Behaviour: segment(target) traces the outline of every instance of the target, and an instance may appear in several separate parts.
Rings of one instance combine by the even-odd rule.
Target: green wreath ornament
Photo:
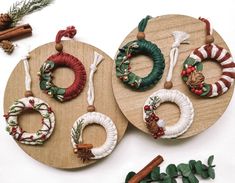
[[[138,40],[135,40],[128,43],[121,48],[120,48],[115,60],[116,68],[116,76],[124,83],[135,89],[143,90],[147,89],[157,83],[162,77],[164,70],[165,66],[165,62],[164,57],[157,45],[151,42],[152,41],[145,40],[145,36],[144,32],[143,32],[147,24],[147,21],[152,17],[148,16],[142,20],[141,21],[138,26],[139,32],[137,36]],[[145,77],[141,77],[131,72],[130,66],[130,62],[132,58],[137,56],[140,55],[144,55],[150,57],[153,62],[153,67],[150,73]]]

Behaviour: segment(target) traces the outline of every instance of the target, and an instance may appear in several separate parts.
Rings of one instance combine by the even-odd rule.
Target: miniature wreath
[[[117,131],[115,126],[113,122],[110,118],[103,114],[98,112],[91,112],[83,115],[78,118],[75,122],[72,129],[71,134],[72,138],[71,139],[72,145],[74,149],[74,152],[78,154],[78,155],[83,161],[91,159],[100,159],[107,156],[112,152],[116,145],[117,141]],[[103,126],[107,134],[107,137],[105,142],[102,146],[94,148],[85,149],[82,148],[84,144],[83,145],[82,133],[84,129],[87,125],[94,124],[94,123]]]
[[[193,122],[194,112],[193,106],[189,98],[182,93],[177,90],[172,90],[162,89],[155,92],[146,100],[146,101],[143,108],[143,118],[146,123],[147,128],[154,138],[174,138],[179,136],[186,132]],[[171,102],[176,104],[179,108],[181,113],[180,118],[177,123],[171,126],[167,126],[165,125],[165,121],[161,119],[155,114],[155,110],[159,107],[161,103],[165,103],[163,102]]]
[[[138,40],[135,40],[128,43],[121,48],[120,48],[116,58],[115,60],[116,66],[116,75],[121,81],[135,89],[145,90],[146,89],[157,83],[162,77],[162,76],[165,66],[163,54],[162,54],[160,49],[153,43],[149,41],[145,40],[145,37],[144,30],[150,17],[148,16],[142,20],[141,21],[138,26],[139,32],[137,36]],[[139,55],[145,55],[151,58],[153,62],[153,67],[151,72],[145,77],[141,77],[131,72],[130,63],[131,59]]]
[[[183,65],[183,70],[181,74],[183,79],[186,83],[192,92],[200,96],[215,97],[223,94],[227,91],[234,81],[235,75],[235,63],[234,63],[230,53],[225,49],[218,46],[214,44],[209,44],[211,45],[204,45],[201,47],[194,50],[186,60]],[[202,61],[206,60],[207,59],[212,59],[218,62],[222,68],[222,75],[220,79],[216,82],[212,84],[209,84],[205,82],[205,78],[203,74],[202,75],[203,66]]]
[[[49,95],[58,100],[62,102],[65,101],[69,100],[78,96],[80,92],[81,92],[85,85],[86,79],[86,74],[85,69],[82,63],[76,58],[69,54],[65,53],[58,53],[48,58],[46,62],[44,63],[40,69],[40,74],[39,72],[40,80],[40,86],[41,90],[43,90]],[[64,66],[69,68],[73,70],[74,71],[75,79],[72,85],[67,88],[61,88],[57,86],[53,83],[53,76],[52,74],[55,69],[59,67],[64,67]]]
[[[21,143],[25,144],[36,145],[41,144],[49,138],[53,131],[55,124],[55,117],[53,112],[50,106],[46,103],[40,99],[35,97],[26,97],[28,98],[23,98],[16,101],[10,108],[8,113],[4,115],[5,119],[6,119],[7,125],[6,129],[13,138]],[[42,127],[35,133],[29,133],[23,130],[19,125],[18,120],[18,116],[24,111],[29,109],[32,109],[37,111],[41,114],[42,118]]]
[[[94,52],[94,60],[92,64],[90,65],[89,84],[87,95],[87,100],[88,104],[87,111],[89,112],[79,117],[75,122],[72,128],[71,135],[71,140],[74,152],[80,159],[84,162],[91,159],[99,159],[107,156],[112,152],[115,147],[117,143],[117,130],[115,125],[113,121],[107,116],[101,113],[95,111],[94,101],[95,97],[95,93],[93,79],[95,73],[99,64],[103,59],[103,56],[96,52]],[[107,134],[105,143],[102,146],[94,148],[92,144],[84,144],[83,141],[82,137],[82,133],[84,129],[87,125],[93,124],[94,123],[103,126]]]
[[[76,30],[74,26],[70,27],[69,27],[65,30],[63,30],[59,31],[56,37],[56,44],[55,48],[59,53],[53,55],[49,57],[43,65],[41,66],[40,71],[38,74],[40,77],[40,88],[46,93],[61,102],[65,101],[70,100],[78,96],[83,89],[85,85],[86,81],[86,73],[83,63],[75,57],[67,53],[63,53],[63,45],[60,43],[63,36],[72,38],[76,34]],[[57,86],[53,83],[53,76],[52,74],[54,70],[59,67],[67,67],[74,71],[75,79],[72,85],[67,88],[61,88]]]
[[[192,92],[199,96],[204,97],[214,97],[219,96],[225,93],[230,87],[234,81],[235,77],[235,64],[231,55],[227,50],[219,46],[214,44],[214,39],[212,35],[212,30],[209,21],[201,17],[200,20],[206,23],[206,29],[207,35],[206,40],[206,44],[194,50],[190,55],[185,61],[183,65],[183,69],[181,73],[183,81],[185,81],[191,92]],[[206,60],[211,59],[219,63],[222,69],[222,75],[220,79],[216,82],[212,84],[205,83],[205,78],[202,73],[203,67],[202,61]]]

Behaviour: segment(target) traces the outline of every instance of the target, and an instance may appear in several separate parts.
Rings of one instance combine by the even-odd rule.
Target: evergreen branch
[[[77,126],[75,129],[73,126],[72,131],[72,137],[75,143],[78,144],[79,144],[79,140],[81,133],[83,123],[83,119],[81,120],[78,122],[77,121]]]
[[[40,10],[50,4],[53,0],[23,0],[18,2],[17,2],[13,4],[10,8],[9,12],[8,13],[12,20],[12,22],[11,26],[14,27],[24,16],[34,12]]]

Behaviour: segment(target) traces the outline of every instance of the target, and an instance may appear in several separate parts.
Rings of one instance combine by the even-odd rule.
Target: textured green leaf
[[[212,166],[214,158],[213,154],[212,157],[211,155],[208,159],[208,165],[211,166]]]
[[[191,174],[191,170],[189,165],[187,164],[182,164],[184,163],[180,164],[177,166],[177,168],[181,173],[184,177],[187,177]]]
[[[159,180],[160,178],[160,167],[155,167],[151,173],[151,179],[154,180]]]
[[[200,61],[200,63],[197,63],[196,66],[196,70],[198,71],[202,71],[203,69],[203,65]]]
[[[168,176],[166,176],[162,182],[163,183],[172,183],[172,179]]]
[[[165,173],[161,173],[160,176],[161,181],[162,180],[166,177],[167,177],[167,174]]]
[[[215,170],[211,167],[209,167],[208,172],[208,174],[211,179],[215,179]]]
[[[59,95],[64,95],[65,91],[65,89],[63,88],[58,88],[56,92],[58,96]]]
[[[201,175],[203,171],[202,166],[202,162],[201,161],[197,161],[195,165],[196,173],[200,175]]]
[[[41,81],[40,82],[40,89],[43,90],[47,90],[46,86],[47,86],[46,82],[48,81],[43,80]]]
[[[184,65],[186,64],[189,65],[194,65],[196,61],[194,61],[196,60],[190,57],[188,57],[185,62]]]
[[[191,173],[188,177],[189,182],[192,183],[199,183],[199,181],[194,174]]]
[[[209,178],[209,175],[207,170],[203,170],[205,171],[202,171],[201,176],[204,180],[205,179]]]
[[[182,178],[183,183],[190,183],[189,179],[185,177]]]
[[[125,182],[125,183],[129,183],[127,182],[135,175],[137,174],[134,172],[129,172],[126,177]]]
[[[187,76],[183,76],[182,78],[185,83],[188,79],[188,77]]]
[[[190,168],[193,173],[195,173],[196,172],[195,167],[196,161],[194,160],[190,160],[189,163]]]
[[[210,85],[208,84],[204,84],[204,87],[202,87],[206,90],[204,91],[203,89],[203,94],[202,92],[201,96],[205,96],[209,93],[210,89]]]
[[[176,165],[172,164],[168,165],[166,169],[166,173],[171,177],[177,177],[178,175],[178,173]]]

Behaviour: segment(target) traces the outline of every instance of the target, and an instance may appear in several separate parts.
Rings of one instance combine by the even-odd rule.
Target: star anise
[[[84,162],[90,160],[93,156],[94,158],[94,155],[91,150],[93,147],[93,145],[91,144],[78,144],[76,150],[75,154],[76,153],[79,159],[80,158],[83,162],[84,164]]]

